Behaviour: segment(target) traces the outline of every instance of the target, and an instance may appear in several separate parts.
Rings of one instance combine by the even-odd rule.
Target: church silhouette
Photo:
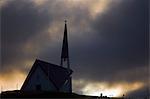
[[[61,61],[60,66],[53,64],[37,59],[34,63],[26,79],[21,88],[21,91],[45,91],[58,92],[62,92],[71,93],[72,91],[72,80],[71,75],[73,71],[70,69],[69,56],[68,47],[67,30],[67,25],[65,20],[65,23],[64,34],[63,41],[61,57]],[[68,68],[64,67],[64,63],[66,63],[67,67]]]

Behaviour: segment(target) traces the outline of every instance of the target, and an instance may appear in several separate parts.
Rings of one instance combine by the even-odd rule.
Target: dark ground
[[[2,99],[11,98],[58,98],[56,99],[60,98],[62,99],[62,98],[66,99],[66,98],[70,99],[72,98],[87,99],[124,99],[122,98],[115,98],[105,97],[107,96],[103,97],[93,96],[81,95],[74,93],[69,93],[55,92],[40,91],[36,92],[38,91],[33,92],[32,90],[32,92],[30,91],[26,92],[28,91],[24,92],[26,91],[13,90],[15,91],[6,91],[1,93],[1,97]]]

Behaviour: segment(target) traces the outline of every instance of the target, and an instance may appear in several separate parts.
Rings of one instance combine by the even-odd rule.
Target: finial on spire
[[[67,20],[64,21],[66,25],[67,21]]]

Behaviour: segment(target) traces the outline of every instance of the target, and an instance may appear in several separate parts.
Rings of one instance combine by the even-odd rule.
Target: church
[[[65,22],[64,33],[62,49],[61,56],[61,61],[60,65],[50,64],[52,63],[47,62],[37,59],[35,61],[32,67],[23,84],[21,88],[21,91],[42,91],[59,92],[72,93],[72,77],[71,75],[73,71],[70,69],[69,56],[68,44],[67,29],[67,25],[65,20]]]

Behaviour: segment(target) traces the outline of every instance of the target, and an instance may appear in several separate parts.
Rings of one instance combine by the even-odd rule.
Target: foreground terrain
[[[118,98],[110,97],[102,96],[104,97],[93,96],[81,95],[74,93],[68,93],[52,92],[42,91],[38,91],[32,92],[34,91],[30,92],[32,91],[25,91],[15,90],[13,91],[6,91],[1,93],[1,98],[4,98],[2,99],[7,98],[78,98],[82,99],[80,98],[89,99],[124,99],[122,98]]]

